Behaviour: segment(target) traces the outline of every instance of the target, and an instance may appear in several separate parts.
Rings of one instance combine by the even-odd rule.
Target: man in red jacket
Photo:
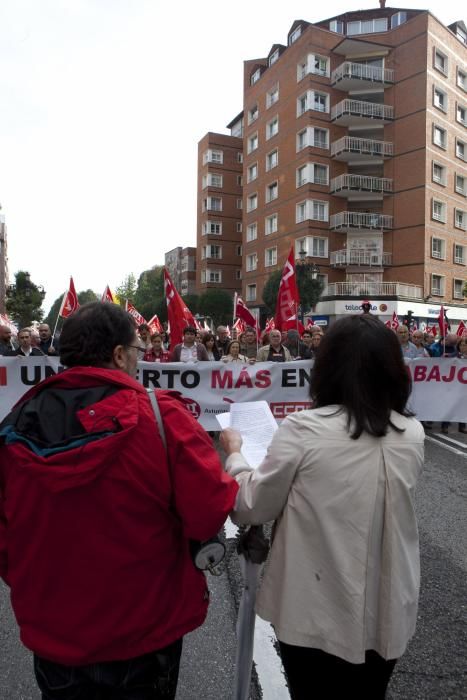
[[[103,697],[128,700],[167,699],[175,697],[183,635],[204,623],[209,597],[204,574],[195,569],[189,551],[189,540],[207,540],[218,532],[234,504],[238,485],[224,473],[209,436],[171,392],[157,392],[167,443],[166,452],[146,390],[135,379],[139,345],[132,319],[118,306],[107,303],[92,303],[82,307],[65,322],[61,336],[61,362],[67,369],[36,386],[26,394],[0,426],[0,574],[11,588],[12,604],[24,644],[34,652],[35,673],[44,700],[91,700]]]

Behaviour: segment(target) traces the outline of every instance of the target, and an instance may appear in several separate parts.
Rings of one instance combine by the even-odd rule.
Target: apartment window
[[[266,186],[266,202],[268,203],[278,198],[278,182],[276,181]]]
[[[432,218],[437,221],[444,223],[446,222],[446,204],[438,200],[432,199]]]
[[[248,195],[247,202],[247,212],[250,212],[256,209],[258,205],[258,196],[256,193],[249,196]]]
[[[253,271],[257,269],[257,253],[253,253],[246,256],[246,271],[248,272]]]
[[[238,175],[236,181],[238,186],[243,186],[243,177],[242,175]]]
[[[241,256],[242,254],[242,247],[241,245],[237,245],[236,248],[236,254],[237,256]]]
[[[223,164],[223,152],[219,150],[208,149],[203,155],[203,164],[210,163]]]
[[[236,157],[237,162],[239,163],[243,163],[243,153],[241,152],[237,152]]]
[[[459,209],[455,209],[454,216],[454,223],[455,227],[461,229],[465,231],[467,230],[467,213],[464,211]]]
[[[247,150],[248,154],[252,152],[258,148],[258,134],[256,131],[255,133],[251,135],[248,139],[248,141]]]
[[[253,85],[260,79],[261,75],[261,69],[259,68],[254,71],[254,72],[251,76],[250,80],[250,84]]]
[[[238,270],[238,268],[235,272],[235,278],[236,280],[240,280],[242,279],[242,275],[241,270]]]
[[[307,218],[307,209],[306,202],[303,202],[296,205],[296,223],[300,223],[306,220]]]
[[[297,83],[301,80],[307,75],[308,71],[308,59],[304,59],[304,60],[297,64]]]
[[[272,247],[274,248],[267,248],[265,251],[265,267],[268,267],[277,265],[277,247]]]
[[[258,104],[254,104],[248,111],[248,124],[252,123],[258,119],[259,113]]]
[[[216,187],[223,187],[223,176],[218,174],[209,173],[203,176],[203,189],[209,186]]]
[[[258,165],[259,164],[255,163],[249,166],[248,165],[247,174],[247,183],[249,183],[257,179],[258,175]]]
[[[320,221],[328,221],[328,211],[329,207],[328,202],[317,200],[307,200],[303,202],[296,204],[296,223],[300,223],[308,219]]]
[[[311,257],[320,257],[324,258],[328,257],[328,239],[326,238],[310,237],[312,238],[307,240],[309,240],[311,244]]]
[[[203,223],[203,235],[222,235],[222,223],[220,222],[207,221]]]
[[[279,130],[279,120],[278,116],[276,116],[266,124],[266,139],[270,139],[271,138],[277,134]]]
[[[443,276],[432,274],[431,277],[431,294],[435,296],[444,296],[444,283],[445,281]]]
[[[242,231],[242,222],[236,222],[236,229],[237,233],[241,233]]]
[[[297,133],[296,142],[296,151],[298,152],[304,148],[308,146],[308,129],[304,129]]]
[[[269,171],[274,168],[278,165],[278,152],[277,148],[266,155],[266,171]]]
[[[329,94],[325,93],[314,91],[313,98],[313,109],[320,112],[329,112]]]
[[[280,54],[279,53],[279,49],[276,49],[269,57],[269,62],[268,60],[269,66],[272,66],[278,59]]]
[[[432,237],[431,255],[433,258],[440,259],[444,260],[446,256],[445,255],[445,242],[443,239]]]
[[[466,265],[466,246],[459,244],[454,244],[453,257],[454,263],[457,264]]]
[[[332,31],[336,33],[344,34],[344,25],[343,21],[339,20],[331,20],[330,23],[329,28],[330,26],[330,31]]]
[[[447,145],[447,133],[445,129],[437,125],[433,125],[433,143],[441,148],[446,149]]]
[[[312,142],[314,147],[316,148],[329,149],[329,130],[320,128],[312,128],[313,138]]]
[[[247,301],[255,301],[256,299],[256,290],[257,292],[256,284],[248,284],[246,288],[246,293]]]
[[[432,180],[438,184],[446,185],[446,167],[438,163],[433,162],[432,167]]]
[[[312,73],[319,75],[324,76],[328,75],[328,71],[329,59],[318,55],[312,55]]]
[[[208,197],[203,200],[203,211],[211,210],[214,211],[222,211],[222,198],[216,197]]]
[[[299,187],[309,182],[320,185],[328,185],[328,166],[315,163],[307,163],[296,170],[296,186]]]
[[[467,126],[467,112],[466,108],[462,105],[457,104],[456,109],[456,120],[461,124],[464,126]]]
[[[297,117],[298,117],[305,113],[308,109],[308,93],[306,93],[297,98]]]
[[[246,241],[249,242],[253,241],[253,240],[257,239],[257,223],[255,222],[251,224],[250,223],[247,227],[246,236]]]
[[[464,176],[457,174],[455,176],[455,191],[460,194],[464,196],[467,196],[467,178]]]
[[[457,86],[464,90],[465,91],[467,91],[467,73],[458,68],[457,69]]]
[[[312,200],[312,214],[311,218],[314,220],[323,221],[328,221],[328,203],[323,201]]]
[[[222,259],[222,246],[218,245],[207,245],[203,246],[202,253],[202,259],[209,258]]]
[[[242,209],[243,207],[243,202],[242,198],[237,198],[236,203],[236,208],[238,209]]]
[[[446,76],[448,75],[448,60],[447,56],[438,49],[434,49],[434,67]]]
[[[293,44],[301,36],[302,30],[301,25],[300,25],[290,34],[289,39],[289,45]]]
[[[387,31],[388,26],[388,22],[387,18],[378,19],[357,21],[347,22],[347,35],[349,36],[359,34],[366,34],[370,33],[383,32]]]
[[[433,103],[435,107],[445,112],[447,111],[447,97],[446,93],[439,88],[434,86],[433,95]]]
[[[465,161],[467,160],[467,151],[466,144],[462,141],[460,139],[456,139],[456,156],[461,159]]]
[[[201,283],[222,283],[222,271],[216,270],[211,270],[207,269],[201,271]]]
[[[391,16],[391,29],[395,28],[399,26],[407,21],[407,14],[405,11],[401,11]]]
[[[463,299],[464,297],[463,291],[465,282],[465,280],[459,279],[453,279],[453,298],[459,299]]]
[[[265,235],[269,235],[274,233],[277,232],[278,228],[278,214],[274,214],[267,217],[266,216],[265,223]]]
[[[266,97],[266,107],[269,108],[279,100],[279,85],[277,84],[267,92]]]
[[[309,54],[306,59],[297,64],[297,80],[298,82],[308,74],[311,73],[323,76],[329,75],[329,58],[313,54]]]

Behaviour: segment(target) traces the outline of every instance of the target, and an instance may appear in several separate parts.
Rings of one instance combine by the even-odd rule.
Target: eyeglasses
[[[139,351],[143,351],[144,349],[142,347],[130,344],[126,345],[126,347],[132,348],[137,350]]]

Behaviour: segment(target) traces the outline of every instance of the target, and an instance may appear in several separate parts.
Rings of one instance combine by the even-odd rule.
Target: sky
[[[138,276],[144,270],[164,262],[164,253],[177,246],[196,246],[197,143],[209,131],[227,133],[226,125],[243,109],[243,61],[267,55],[273,43],[286,43],[288,30],[296,19],[315,22],[351,9],[368,9],[379,5],[377,1],[363,0],[353,6],[343,0],[328,0],[325,15],[318,10],[319,4],[301,0],[278,3],[216,0],[181,0],[167,3],[160,0],[0,0],[0,203],[7,227],[10,282],[18,269],[30,271],[32,281],[46,289],[45,310],[66,290],[72,274],[77,290],[93,289],[99,296],[108,284],[113,291],[130,272]],[[467,17],[464,3],[454,0],[429,4],[416,0],[409,3],[387,3],[398,8],[430,9],[445,24]]]

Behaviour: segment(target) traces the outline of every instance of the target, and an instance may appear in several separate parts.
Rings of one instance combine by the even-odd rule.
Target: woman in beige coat
[[[323,339],[314,367],[311,390],[315,408],[291,415],[282,422],[261,465],[253,471],[240,453],[241,437],[235,430],[224,430],[220,439],[227,454],[226,469],[241,484],[232,518],[239,524],[257,524],[275,520],[275,533],[257,604],[257,613],[274,625],[293,700],[351,697],[382,699],[398,656],[402,654],[415,629],[419,588],[419,559],[418,534],[414,508],[414,488],[423,464],[424,430],[405,408],[411,385],[395,334],[372,316],[355,316],[336,322]]]

